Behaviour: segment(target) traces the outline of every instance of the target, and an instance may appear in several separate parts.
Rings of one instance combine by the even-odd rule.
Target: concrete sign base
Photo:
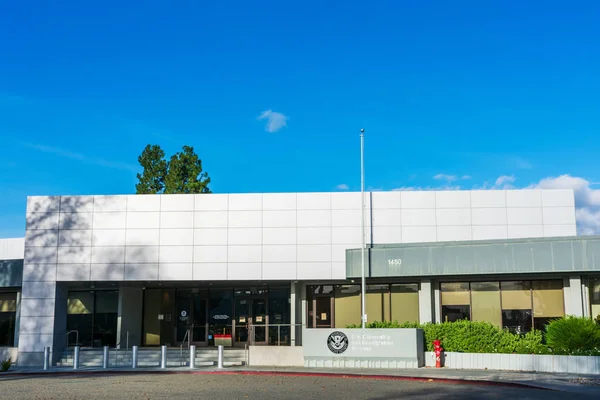
[[[305,367],[358,368],[419,368],[425,365],[424,354],[423,331],[418,329],[303,329],[303,341],[304,363]]]

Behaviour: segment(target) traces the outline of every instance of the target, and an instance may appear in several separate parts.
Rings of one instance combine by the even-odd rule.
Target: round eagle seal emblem
[[[340,354],[346,351],[348,347],[349,343],[348,338],[344,333],[339,331],[335,331],[330,334],[327,340],[328,349],[335,354]]]

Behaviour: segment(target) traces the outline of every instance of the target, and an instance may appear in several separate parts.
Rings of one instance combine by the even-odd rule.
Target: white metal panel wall
[[[24,256],[24,238],[11,238],[7,239],[0,239],[0,260],[22,260]]]
[[[213,194],[193,195],[155,195],[32,197],[28,199],[25,264],[45,277],[53,276],[59,281],[114,280],[304,280],[345,278],[345,249],[361,247],[360,216],[360,192],[338,193]],[[560,236],[576,235],[573,192],[569,190],[515,190],[511,191],[474,191],[374,192],[366,194],[366,234],[368,243],[406,243]]]

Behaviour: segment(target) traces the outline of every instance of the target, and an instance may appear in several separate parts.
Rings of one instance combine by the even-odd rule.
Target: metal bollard
[[[80,348],[80,347],[75,345],[74,350],[73,365],[73,369],[79,369]]]
[[[44,359],[43,368],[44,370],[48,370],[50,366],[50,347],[45,347],[44,350]]]
[[[109,367],[109,346],[104,346],[103,349],[103,368],[106,369]]]
[[[223,355],[224,347],[223,345],[219,345],[218,348],[218,357],[217,368],[222,369],[223,367]]]
[[[189,368],[193,369],[194,367],[195,369],[196,348],[196,346],[195,345],[191,345],[189,349]]]
[[[161,354],[160,367],[161,369],[165,369],[167,366],[167,346],[163,346],[165,345],[161,346]]]
[[[132,346],[132,367],[133,369],[137,368],[138,360],[138,346]]]

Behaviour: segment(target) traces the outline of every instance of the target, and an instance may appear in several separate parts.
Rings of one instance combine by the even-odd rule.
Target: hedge
[[[400,324],[396,322],[374,322],[367,324],[367,328],[423,328],[427,351],[433,351],[433,340],[440,340],[443,350],[450,352],[479,353],[504,353],[527,354],[551,354],[549,347],[543,343],[544,338],[540,331],[532,331],[524,335],[515,334],[486,322],[460,320],[455,322],[446,322],[438,324],[427,323],[422,325],[417,323],[411,322]],[[360,328],[360,325],[351,325],[347,328]]]
[[[524,335],[516,334],[486,322],[470,321],[464,320],[435,324],[429,323],[421,325],[415,322],[409,322],[400,324],[396,321],[392,322],[382,322],[378,321],[367,324],[367,328],[423,328],[427,351],[433,351],[433,340],[440,340],[443,349],[449,352],[480,353],[548,354],[565,355],[600,356],[600,325],[590,318],[569,316],[564,318],[557,318],[550,321],[546,328],[545,334],[538,330],[533,330]],[[347,328],[360,328],[360,325],[351,325]]]

